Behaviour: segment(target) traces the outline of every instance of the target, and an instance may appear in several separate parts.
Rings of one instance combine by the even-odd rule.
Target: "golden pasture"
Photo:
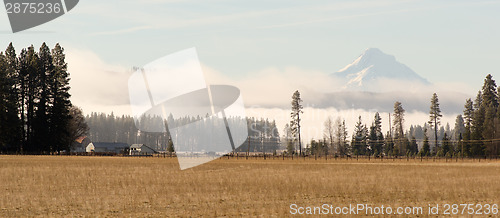
[[[290,215],[290,204],[307,206],[363,204],[399,206],[425,206],[432,204],[486,203],[491,204],[500,204],[500,161],[486,160],[435,161],[431,160],[344,160],[305,159],[283,160],[279,158],[266,160],[253,158],[248,159],[222,158],[200,166],[183,171],[179,170],[176,158],[51,156],[0,156],[0,217],[19,216],[128,216],[136,217],[153,216],[247,216],[280,217]]]

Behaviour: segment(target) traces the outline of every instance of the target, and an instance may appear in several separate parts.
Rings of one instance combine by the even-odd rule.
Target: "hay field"
[[[309,206],[319,206],[326,204],[344,205],[363,203],[378,205],[405,206],[424,206],[437,203],[477,203],[500,204],[500,161],[457,161],[459,162],[400,160],[393,161],[385,160],[323,160],[240,159],[219,159],[193,169],[179,171],[176,158],[47,156],[0,156],[0,217],[25,216],[130,216],[134,217],[157,216],[250,216],[279,217],[290,215],[290,204]]]

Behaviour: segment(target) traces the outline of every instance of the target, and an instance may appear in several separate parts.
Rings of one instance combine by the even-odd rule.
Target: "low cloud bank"
[[[395,101],[401,101],[407,111],[417,111],[428,112],[430,105],[430,99],[435,91],[438,95],[443,113],[457,114],[461,113],[466,99],[474,96],[469,85],[456,83],[429,85],[390,79],[381,79],[373,82],[372,86],[378,87],[378,89],[370,88],[370,90],[379,90],[370,92],[362,91],[350,91],[345,89],[343,81],[331,76],[324,72],[303,70],[298,68],[289,68],[283,69],[269,68],[246,76],[242,78],[230,78],[204,65],[204,70],[208,84],[231,84],[240,88],[243,94],[246,105],[271,108],[289,108],[292,93],[296,90],[300,90],[304,105],[319,108],[335,108],[343,110],[353,109],[376,110],[380,112],[391,112]]]
[[[388,113],[393,111],[394,101],[401,101],[406,111],[406,129],[412,124],[423,125],[428,119],[430,101],[433,91],[438,94],[444,116],[442,124],[448,123],[453,126],[456,115],[462,112],[465,100],[475,95],[474,90],[467,85],[459,83],[442,83],[428,86],[388,79],[382,79],[372,84],[379,87],[380,92],[353,92],[345,90],[344,85],[341,81],[324,72],[302,69],[293,67],[282,69],[270,68],[255,72],[239,78],[229,76],[207,66],[202,66],[207,84],[221,84],[234,85],[241,90],[248,116],[261,117],[277,120],[280,135],[284,126],[290,119],[290,105],[292,93],[296,90],[300,90],[305,110],[303,117],[303,129],[304,139],[318,138],[322,137],[323,122],[328,116],[345,118],[348,126],[350,135],[359,115],[367,125],[371,124],[375,112],[380,112],[383,118],[384,134],[388,129]],[[67,55],[68,69],[71,75],[71,87],[72,100],[75,105],[82,107],[85,113],[96,112],[114,113],[118,115],[131,113],[129,103],[127,82],[131,73],[130,66],[123,66],[106,63],[91,51],[67,48]]]

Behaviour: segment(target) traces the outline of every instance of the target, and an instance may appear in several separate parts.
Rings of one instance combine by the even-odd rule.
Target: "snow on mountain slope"
[[[372,92],[382,91],[379,89],[387,89],[386,84],[381,84],[381,82],[389,80],[393,82],[398,82],[398,81],[411,83],[419,86],[423,85],[425,86],[430,84],[426,79],[421,77],[407,66],[397,61],[394,56],[385,54],[380,50],[376,48],[369,48],[352,63],[332,75],[344,81],[345,83],[344,90],[361,91],[374,91]]]

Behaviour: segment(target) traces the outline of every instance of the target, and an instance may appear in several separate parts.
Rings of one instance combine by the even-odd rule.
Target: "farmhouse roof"
[[[95,148],[105,148],[109,149],[122,148],[127,148],[128,146],[128,144],[127,143],[123,143],[107,142],[92,142]]]
[[[138,148],[145,147],[151,149],[151,150],[156,152],[156,150],[144,144],[133,144],[129,147],[132,148]]]
[[[139,148],[143,146],[145,144],[133,144],[129,147],[132,148]]]

